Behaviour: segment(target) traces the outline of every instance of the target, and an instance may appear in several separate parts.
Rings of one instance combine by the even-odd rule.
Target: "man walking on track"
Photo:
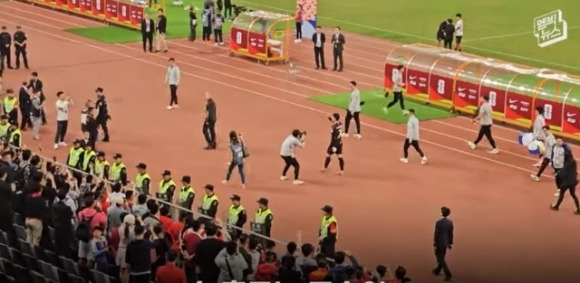
[[[441,207],[441,218],[436,223],[434,234],[434,244],[435,254],[437,262],[437,266],[432,272],[434,275],[439,276],[442,270],[445,275],[445,281],[451,281],[452,275],[447,264],[445,259],[447,250],[452,248],[454,237],[453,230],[454,232],[454,226],[452,221],[447,218],[450,215],[451,211],[448,207]]]
[[[410,108],[409,113],[409,118],[407,124],[407,132],[405,141],[403,149],[404,157],[399,160],[404,163],[408,163],[408,150],[410,146],[414,146],[413,147],[421,157],[421,164],[423,165],[427,163],[427,159],[419,145],[419,121],[415,114],[415,110]]]
[[[491,128],[493,124],[492,113],[492,108],[488,96],[481,96],[480,99],[481,104],[478,115],[474,118],[473,122],[479,121],[480,125],[480,129],[477,137],[474,142],[468,142],[468,144],[471,149],[475,149],[478,144],[485,135],[492,148],[489,152],[491,154],[495,154],[499,153],[494,140],[492,136]]]
[[[170,103],[167,107],[168,111],[179,107],[178,102],[177,92],[178,86],[180,82],[180,69],[176,66],[174,58],[170,58],[165,80],[165,83],[169,85],[170,91]]]
[[[351,88],[351,92],[347,112],[345,119],[344,137],[348,137],[349,135],[348,133],[350,125],[351,119],[354,118],[356,127],[358,132],[354,135],[355,138],[360,139],[362,138],[361,134],[359,113],[360,115],[361,107],[362,103],[360,97],[360,91],[358,90],[356,81],[350,81]]]
[[[393,72],[392,78],[393,86],[393,92],[394,96],[393,100],[382,110],[386,113],[388,113],[388,109],[393,106],[398,102],[399,102],[401,109],[403,112],[403,114],[407,114],[404,106],[403,89],[404,85],[403,82],[403,78],[404,66],[402,65],[398,65],[396,69]]]

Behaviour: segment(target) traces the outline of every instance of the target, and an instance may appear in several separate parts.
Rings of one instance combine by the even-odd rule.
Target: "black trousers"
[[[151,274],[145,274],[141,275],[130,275],[129,278],[129,282],[132,283],[150,283],[151,278]]]
[[[435,253],[437,264],[436,268],[432,271],[437,274],[438,274],[442,271],[443,271],[446,277],[450,278],[452,275],[448,266],[445,259],[447,247],[436,247],[435,249]]]
[[[232,6],[230,2],[229,4],[225,4],[224,16],[226,19],[231,18],[235,17],[234,16],[232,12]]]
[[[338,48],[333,48],[333,52],[334,64],[333,70],[337,70],[342,71],[343,67],[343,54],[342,50],[336,49]]]
[[[286,176],[287,172],[288,171],[290,167],[294,167],[294,178],[295,180],[299,180],[299,175],[300,167],[299,163],[295,157],[289,156],[281,156],[285,163],[285,165],[282,172],[282,176]]]
[[[202,30],[202,35],[203,41],[210,41],[211,37],[211,27],[206,27],[204,26]]]
[[[153,52],[153,32],[148,32],[150,33],[144,32],[146,33],[142,33],[142,39],[143,51],[145,52],[148,50],[149,52]],[[147,47],[148,44],[148,48]]]
[[[11,69],[12,68],[11,61],[11,48],[3,48],[1,49],[0,50],[0,59],[2,62],[6,61],[4,65],[6,67]]]
[[[68,231],[64,231],[61,229],[55,229],[55,245],[56,251],[59,256],[62,256],[67,258],[71,258],[71,249],[73,240],[71,236],[72,236],[73,231],[71,230],[67,232]]]
[[[12,111],[8,113],[9,122],[10,124],[19,122],[18,121],[18,111],[17,109],[13,109]]]
[[[28,61],[26,47],[15,47],[15,62],[16,68],[19,68],[20,66],[20,57],[22,57],[24,67],[28,69]]]
[[[195,26],[191,26],[190,29],[189,41],[193,41],[192,42],[196,40],[196,28]]]
[[[424,157],[424,154],[419,145],[419,141],[417,140],[409,141],[408,137],[407,139],[405,139],[403,150],[404,156],[404,158],[408,158],[408,149],[409,149],[411,145],[421,157]]]
[[[492,125],[481,125],[478,135],[474,143],[475,144],[477,145],[482,139],[485,136],[493,149],[497,148],[494,140],[492,136],[491,129]]]
[[[21,107],[20,109],[21,115],[21,119],[20,128],[22,129],[26,129],[24,128],[28,127],[32,128],[32,123],[30,115],[30,109],[27,108],[29,107]]]
[[[170,89],[170,101],[169,106],[171,106],[178,105],[177,88],[179,87],[176,85],[169,85]]]
[[[393,106],[394,106],[398,101],[402,110],[405,110],[403,92],[401,91],[397,92],[393,92],[394,96],[392,101],[387,105],[387,109]]]
[[[204,121],[203,129],[202,129],[204,137],[209,148],[215,148],[216,146],[216,136],[215,129],[216,121]]]
[[[109,133],[108,127],[107,122],[108,124],[108,118],[100,118],[96,120],[97,122],[98,127],[100,127],[104,134],[103,141],[108,142],[110,138]],[[95,137],[94,139],[96,142],[97,137]],[[93,135],[93,133],[90,134]]]
[[[357,129],[357,134],[360,134],[361,132],[360,124],[360,120],[359,116],[360,112],[358,112],[350,113],[352,112],[347,110],[347,113],[345,117],[344,129],[345,129],[344,133],[347,134],[348,134],[350,126],[351,119],[355,118],[354,119],[355,121],[355,125]]]
[[[454,38],[445,38],[444,41],[444,48],[448,49],[452,49],[453,39]]]
[[[330,258],[334,258],[335,254],[335,246],[336,242],[337,241],[326,238],[321,241],[320,242],[320,252]]]
[[[548,158],[543,158],[542,162],[538,171],[536,175],[538,177],[540,177],[550,163],[550,159]]]
[[[186,265],[185,267],[186,281],[188,283],[196,283],[197,281],[197,275],[196,268],[194,267],[190,267]]]
[[[57,121],[57,127],[55,136],[54,143],[57,144],[61,142],[64,142],[65,138],[68,128],[68,121]]]
[[[223,33],[221,29],[214,29],[214,41],[217,43],[222,43],[223,41]]]
[[[297,22],[295,23],[296,31],[296,39],[302,39],[302,22]]]
[[[559,208],[564,198],[566,191],[568,191],[574,202],[575,206],[577,210],[580,210],[580,203],[578,197],[577,197],[575,192],[576,190],[576,186],[571,186],[573,187],[568,187],[560,188],[558,199],[554,205],[554,207]]]
[[[324,48],[322,47],[314,47],[314,51],[316,66],[318,68],[322,67],[323,69],[326,68],[325,65],[324,52]]]

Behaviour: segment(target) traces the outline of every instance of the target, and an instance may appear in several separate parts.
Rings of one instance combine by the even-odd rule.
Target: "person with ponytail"
[[[231,152],[231,158],[225,179],[221,182],[224,184],[228,184],[230,180],[233,170],[237,167],[240,175],[241,183],[241,188],[246,188],[246,182],[244,170],[244,160],[247,156],[243,141],[242,134],[235,131],[230,131],[229,135],[230,139],[229,147]]]

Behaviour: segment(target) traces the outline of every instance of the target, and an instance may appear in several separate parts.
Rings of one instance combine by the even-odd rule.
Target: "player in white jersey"
[[[455,50],[460,52],[462,51],[461,44],[463,36],[463,32],[464,28],[463,24],[462,15],[461,13],[457,13],[456,16],[455,32],[456,36],[456,43]]]

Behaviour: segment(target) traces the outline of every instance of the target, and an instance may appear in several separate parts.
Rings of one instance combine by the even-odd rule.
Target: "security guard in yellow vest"
[[[219,201],[217,196],[214,193],[214,186],[210,184],[208,184],[204,186],[205,192],[205,194],[203,198],[202,205],[199,209],[198,211],[202,214],[208,216],[212,218],[215,218],[217,214]]]
[[[186,175],[182,177],[181,182],[183,186],[182,187],[179,193],[178,200],[178,205],[186,209],[191,210],[194,201],[195,195],[195,193],[193,189],[190,184],[191,182],[191,177],[187,175]],[[166,173],[168,172],[163,172]]]
[[[81,147],[80,140],[74,140],[73,142],[73,146],[69,151],[69,153],[67,159],[67,166],[77,169],[81,170],[82,162],[82,158],[84,153],[84,149]]]
[[[150,189],[151,179],[150,177],[146,171],[147,167],[147,165],[143,163],[139,163],[136,168],[137,168],[138,172],[135,179],[134,188],[137,191],[141,194],[149,195]]]
[[[6,96],[3,100],[2,103],[4,107],[4,113],[9,117],[9,121],[10,123],[17,122],[18,120],[18,99],[15,97],[13,89],[7,89],[6,92]]]
[[[18,122],[12,122],[9,130],[9,134],[10,136],[8,141],[11,146],[18,148],[22,148],[22,137],[21,132],[19,128]]]
[[[320,252],[325,255],[329,257],[334,257],[335,253],[335,245],[338,239],[338,223],[336,218],[333,214],[333,206],[326,205],[322,208],[323,214],[321,224],[319,231],[319,238]]]
[[[96,153],[93,149],[91,144],[85,144],[84,147],[84,151],[82,157],[82,162],[83,160],[82,166],[82,170],[87,173],[91,174],[94,170],[96,157]]]
[[[7,115],[3,115],[1,116],[0,117],[0,139],[7,141],[8,141],[9,135],[8,137],[8,133],[10,129],[10,124],[8,121],[9,117]]]
[[[176,183],[172,180],[171,176],[171,172],[169,170],[165,170],[162,174],[163,179],[164,180],[160,181],[158,189],[156,195],[157,198],[163,200],[167,202],[173,202],[173,196],[176,189]]]
[[[123,186],[127,185],[128,178],[127,177],[127,172],[125,164],[122,161],[122,155],[118,153],[117,153],[112,157],[114,158],[114,162],[111,167],[111,176],[110,181],[115,182],[120,182]]]
[[[246,211],[241,204],[241,196],[234,194],[231,198],[232,204],[229,209],[227,221],[227,228],[229,233],[234,241],[239,238],[242,233],[242,229],[247,220],[247,216]],[[232,227],[240,228],[241,229],[236,229]]]
[[[99,151],[101,152],[98,152],[97,156],[93,170],[94,175],[98,176],[102,179],[105,180],[109,180],[110,174],[110,165],[108,161],[106,160],[106,156],[105,152]]]
[[[255,233],[269,237],[270,238],[273,219],[273,215],[271,211],[268,207],[269,201],[265,198],[260,198],[257,202],[259,207],[255,215],[254,222],[251,222],[251,230]]]

